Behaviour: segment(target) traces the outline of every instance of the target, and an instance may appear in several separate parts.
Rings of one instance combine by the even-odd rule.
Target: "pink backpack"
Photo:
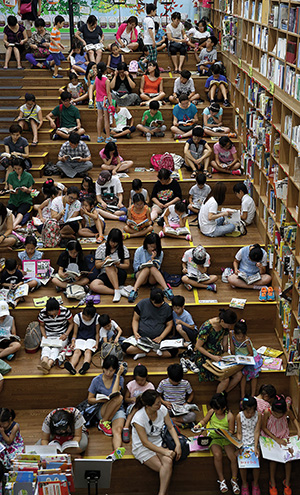
[[[41,239],[43,243],[43,247],[53,248],[59,245],[61,238],[60,228],[56,220],[54,219],[47,219],[42,228],[41,237]]]
[[[150,160],[154,170],[158,171],[163,168],[173,171],[174,169],[174,160],[171,154],[167,152],[163,154],[154,154],[152,155]]]

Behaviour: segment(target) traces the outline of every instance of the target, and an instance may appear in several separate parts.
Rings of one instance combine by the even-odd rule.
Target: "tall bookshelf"
[[[224,62],[230,82],[230,97],[235,110],[235,130],[242,141],[242,161],[247,178],[247,184],[257,206],[257,226],[268,251],[269,267],[273,275],[273,286],[278,289],[278,310],[275,324],[275,328],[287,360],[295,362],[300,360],[300,210],[299,206],[300,202],[300,0],[290,0],[282,2],[278,0],[214,0],[213,21],[220,34]],[[299,376],[291,376],[289,382],[296,412],[300,413],[300,393]],[[289,287],[288,300],[279,295]]]

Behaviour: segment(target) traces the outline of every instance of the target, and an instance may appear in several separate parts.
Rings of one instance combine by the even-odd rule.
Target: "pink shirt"
[[[119,27],[116,34],[116,38],[117,40],[121,38],[123,33],[127,27],[127,23],[122,23]],[[130,41],[132,42],[136,42],[138,38],[138,32],[136,28],[134,28],[130,33]]]
[[[234,160],[233,155],[238,152],[237,151],[234,145],[232,148],[228,150],[221,147],[219,143],[216,143],[214,146],[214,153],[219,155],[219,158],[220,162],[226,163],[230,163]]]
[[[96,96],[96,101],[102,102],[107,95],[106,88],[106,82],[107,78],[103,76],[102,77],[101,81],[98,77],[95,78]]]
[[[104,148],[102,148],[99,153],[99,154],[102,159],[106,159],[106,160],[108,159],[105,153],[104,152]],[[112,160],[111,165],[117,165],[118,161],[117,163],[117,157],[115,157],[113,156]],[[124,161],[122,157],[119,154],[119,156],[121,162]]]
[[[140,395],[147,390],[155,390],[155,389],[154,385],[150,382],[147,382],[143,387],[139,386],[136,380],[131,380],[133,381],[128,382],[127,387],[130,393],[130,396],[131,398],[136,397]]]

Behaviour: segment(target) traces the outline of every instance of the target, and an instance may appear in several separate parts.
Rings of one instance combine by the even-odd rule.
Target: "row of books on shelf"
[[[237,35],[238,27],[238,20],[236,17],[232,16],[225,16],[223,20],[222,21],[222,32],[223,36],[235,36]]]
[[[269,57],[268,60],[267,78],[282,89],[283,89],[284,81],[284,71],[285,67],[283,62],[281,62],[273,57]]]
[[[291,138],[292,143],[298,151],[299,153],[300,151],[300,125],[299,125],[292,127]]]
[[[290,328],[291,316],[292,311],[290,302],[285,299],[281,297],[279,297],[279,306],[278,304],[279,315],[282,322],[284,328]]]
[[[284,89],[286,93],[293,97],[298,101],[300,101],[300,74],[296,74],[296,69],[288,65],[284,68],[284,64],[266,54],[262,54],[260,61],[260,71],[263,76],[268,78],[282,89]],[[299,56],[298,66],[300,67],[300,58]],[[284,81],[284,69],[286,74]],[[280,68],[280,71],[277,70]]]
[[[271,120],[273,105],[273,96],[267,95],[265,89],[251,78],[248,88],[248,98],[257,110],[261,112],[263,116],[267,118],[267,120]]]
[[[273,3],[269,14],[269,18],[268,22],[270,26],[283,30],[295,33],[300,35],[300,7],[291,6],[289,11],[289,4],[282,3],[278,5],[274,4]]]
[[[234,55],[239,55],[237,52],[238,44],[237,39],[234,37],[228,36],[222,38],[222,42],[221,45],[222,51],[227,51]]]
[[[245,19],[256,20],[257,22],[261,22],[262,18],[262,2],[258,2],[257,6],[257,10],[255,7],[255,0],[244,0],[244,2],[242,2],[241,11],[241,17],[244,17]]]
[[[290,64],[296,64],[297,56],[297,42],[285,38],[279,37],[272,50],[272,53],[279,58],[283,60],[285,60]],[[299,53],[298,51],[298,68],[299,66]]]

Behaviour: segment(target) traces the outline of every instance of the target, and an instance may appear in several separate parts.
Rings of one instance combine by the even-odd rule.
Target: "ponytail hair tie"
[[[249,398],[245,397],[244,396],[243,402],[248,401],[249,401]]]
[[[241,323],[245,323],[245,319],[241,319],[239,320]]]

